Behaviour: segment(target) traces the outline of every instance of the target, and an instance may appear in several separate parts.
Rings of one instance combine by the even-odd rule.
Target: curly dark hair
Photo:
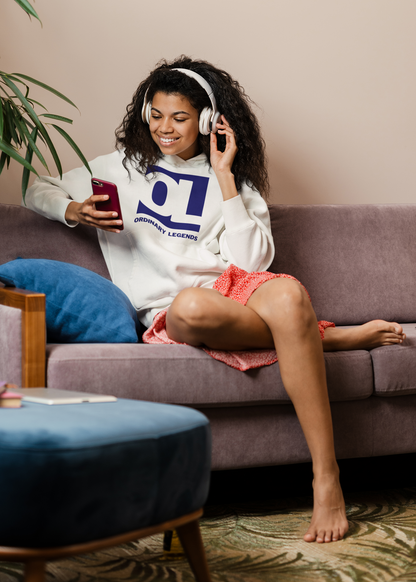
[[[195,60],[183,55],[171,62],[162,59],[150,74],[139,86],[126,110],[126,115],[116,131],[116,147],[126,149],[123,164],[128,171],[129,164],[145,176],[149,165],[155,165],[160,157],[160,150],[152,138],[147,124],[142,119],[142,109],[145,96],[147,101],[151,101],[154,95],[158,92],[169,94],[178,94],[187,98],[192,106],[200,113],[204,107],[211,107],[211,103],[207,94],[197,81],[180,72],[171,70],[177,68],[189,69],[201,75],[213,89],[218,109],[226,118],[234,132],[238,149],[232,168],[238,191],[244,182],[255,187],[267,200],[269,185],[265,145],[257,119],[251,109],[251,100],[246,94],[242,86],[227,73],[202,60]],[[199,150],[207,155],[208,162],[210,158],[210,137],[199,134],[198,140]],[[222,152],[225,148],[225,136],[217,134],[218,147]]]

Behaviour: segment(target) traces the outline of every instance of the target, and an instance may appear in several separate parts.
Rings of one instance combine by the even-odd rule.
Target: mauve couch
[[[405,323],[407,338],[403,345],[364,350],[325,353],[329,395],[332,408],[337,458],[365,457],[416,452],[416,205],[305,205],[272,205],[270,209],[277,256],[269,270],[296,276],[309,291],[318,319],[326,319],[343,326],[357,325],[376,318]],[[129,344],[48,344],[46,348],[46,384],[51,387],[113,394],[118,397],[186,405],[201,410],[211,421],[213,444],[212,469],[224,469],[304,462],[311,459],[294,411],[281,381],[278,364],[242,373],[213,359],[202,350],[188,346]],[[109,279],[94,229],[80,226],[73,229],[46,219],[23,207],[0,204],[0,265],[18,257],[55,259],[83,266]],[[24,336],[27,314],[3,300],[7,305],[0,305],[0,379],[24,385],[21,362],[28,350]],[[34,357],[43,368],[42,347]],[[44,323],[38,317],[35,327],[42,333]]]

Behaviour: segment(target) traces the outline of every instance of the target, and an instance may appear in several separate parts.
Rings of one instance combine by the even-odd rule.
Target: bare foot
[[[398,345],[402,343],[406,337],[400,324],[393,322],[387,322],[383,320],[374,320],[362,325],[350,329],[330,328],[325,329],[325,337],[323,341],[323,346],[325,351],[347,350],[360,349],[372,349],[380,346],[393,345]]]
[[[348,530],[348,522],[346,517],[345,504],[341,488],[338,477],[333,475],[324,475],[323,477],[315,478],[313,482],[314,492],[314,505],[311,523],[304,537],[305,542],[311,542],[315,541],[321,543],[341,540]]]

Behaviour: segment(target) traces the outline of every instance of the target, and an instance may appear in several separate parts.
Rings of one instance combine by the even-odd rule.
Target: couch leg
[[[32,559],[34,560],[27,561],[25,565],[25,571],[24,582],[44,582],[45,574],[45,568],[46,564],[44,560],[40,560]]]
[[[184,525],[177,527],[176,530],[197,582],[211,582],[210,574],[200,531],[198,519]]]

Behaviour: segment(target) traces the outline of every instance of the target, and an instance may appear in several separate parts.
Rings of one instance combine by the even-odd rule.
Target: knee
[[[196,336],[198,331],[205,328],[207,324],[207,320],[209,315],[206,304],[198,288],[189,288],[180,292],[175,298],[168,310],[167,321],[168,331],[175,335],[172,339],[198,346],[199,342]]]
[[[291,279],[274,279],[270,281],[273,285],[269,290],[267,303],[269,312],[277,322],[280,320],[284,325],[288,320],[303,326],[316,321],[315,315],[310,300],[306,291],[298,282]]]
[[[298,282],[291,279],[283,279],[284,282],[281,286],[280,292],[276,292],[275,298],[276,302],[288,310],[302,310],[310,304],[308,296],[305,290]]]
[[[169,309],[170,316],[190,327],[200,326],[206,317],[206,308],[204,308],[204,303],[198,288],[189,288],[182,291],[176,296]]]

